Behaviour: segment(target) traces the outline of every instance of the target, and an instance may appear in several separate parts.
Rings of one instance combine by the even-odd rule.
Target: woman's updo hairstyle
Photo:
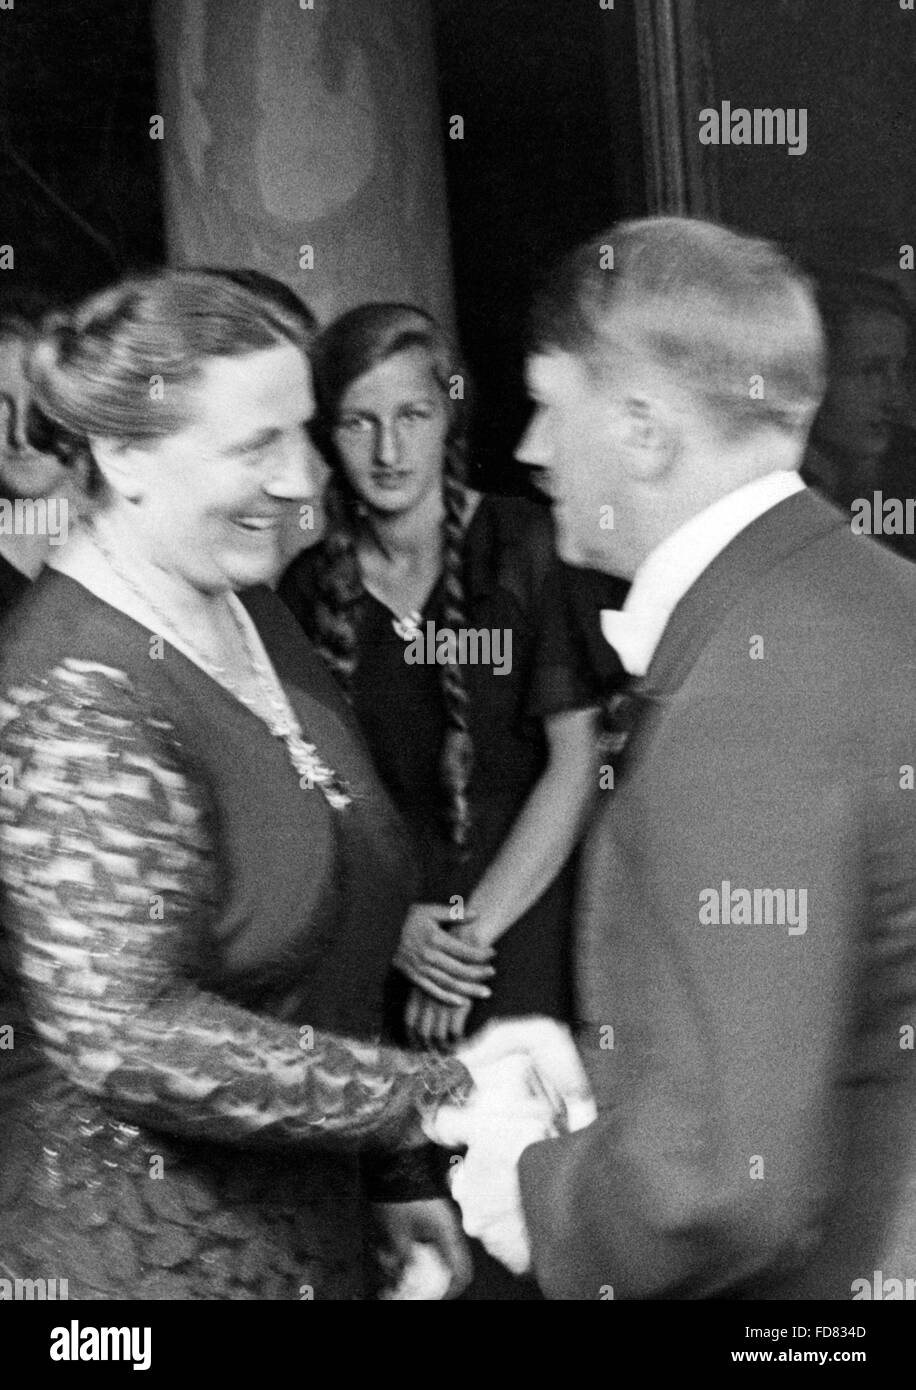
[[[28,372],[32,389],[30,442],[76,469],[87,496],[97,497],[103,483],[89,444],[91,437],[110,438],[138,445],[164,438],[184,428],[191,420],[190,396],[208,359],[241,356],[288,342],[307,353],[312,343],[308,311],[299,316],[230,276],[189,269],[159,271],[129,277],[89,297],[69,313],[51,315],[29,354]]]
[[[321,546],[314,552],[317,566],[316,646],[345,689],[350,694],[358,658],[354,609],[364,592],[356,548],[363,507],[346,478],[334,448],[333,434],[343,396],[352,383],[397,354],[418,349],[425,353],[448,410],[442,481],[444,512],[442,527],[444,624],[454,630],[467,626],[463,580],[466,509],[468,379],[451,339],[428,313],[407,303],[365,304],[342,315],[319,336],[312,357],[317,411],[314,432],[332,470],[326,498],[327,525]],[[439,759],[444,812],[453,844],[464,850],[471,831],[468,791],[473,765],[473,745],[468,723],[469,698],[463,670],[457,662],[439,667],[447,727]]]

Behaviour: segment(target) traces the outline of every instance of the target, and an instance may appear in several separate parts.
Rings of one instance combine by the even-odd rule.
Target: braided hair
[[[326,496],[326,529],[320,546],[315,549],[316,599],[313,616],[316,647],[350,697],[358,661],[355,608],[365,591],[356,546],[365,509],[347,479],[333,447],[332,436],[340,401],[351,383],[394,355],[419,348],[427,352],[433,373],[448,403],[449,413],[443,460],[442,582],[445,624],[454,631],[467,626],[463,573],[467,502],[466,471],[466,412],[464,399],[453,400],[449,382],[457,375],[466,380],[450,341],[433,318],[414,306],[393,303],[365,304],[341,316],[320,337],[312,357],[317,405],[316,437],[332,469]],[[472,827],[468,791],[475,755],[469,723],[469,695],[464,673],[453,648],[451,661],[439,667],[446,726],[438,761],[444,816],[453,845],[466,853]]]

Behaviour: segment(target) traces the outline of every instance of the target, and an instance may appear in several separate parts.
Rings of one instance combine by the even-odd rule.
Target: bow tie
[[[625,610],[603,609],[600,613],[601,632],[605,640],[617,653],[624,668],[633,676],[642,676],[646,673],[653,648],[653,643],[647,631],[645,620]]]

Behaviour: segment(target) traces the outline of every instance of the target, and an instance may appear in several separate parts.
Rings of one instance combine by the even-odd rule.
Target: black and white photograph
[[[0,1297],[3,1333],[27,1366],[169,1373],[192,1364],[168,1339],[205,1318],[231,1369],[233,1329],[255,1341],[265,1375],[300,1367],[299,1340],[330,1329],[320,1304],[359,1301],[589,1301],[627,1305],[600,1315],[613,1346],[660,1370],[762,1363],[882,1367],[907,1320],[865,1304],[916,1301],[916,0],[0,0]],[[236,1302],[312,1304],[292,1310],[210,1308]]]

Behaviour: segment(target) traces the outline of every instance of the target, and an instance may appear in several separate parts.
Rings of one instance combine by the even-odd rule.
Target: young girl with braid
[[[323,539],[295,559],[279,589],[351,699],[383,781],[418,838],[424,872],[423,898],[408,914],[395,962],[402,977],[390,1000],[413,1042],[445,1046],[492,1018],[540,1013],[564,1018],[570,1010],[566,936],[571,894],[569,860],[598,783],[593,695],[545,636],[546,603],[558,573],[548,512],[530,501],[479,494],[465,483],[465,379],[449,342],[435,321],[416,307],[373,303],[346,313],[319,337],[314,359],[320,442],[332,467]],[[428,636],[430,622],[437,632],[476,629],[499,635],[501,663],[433,664]]]

